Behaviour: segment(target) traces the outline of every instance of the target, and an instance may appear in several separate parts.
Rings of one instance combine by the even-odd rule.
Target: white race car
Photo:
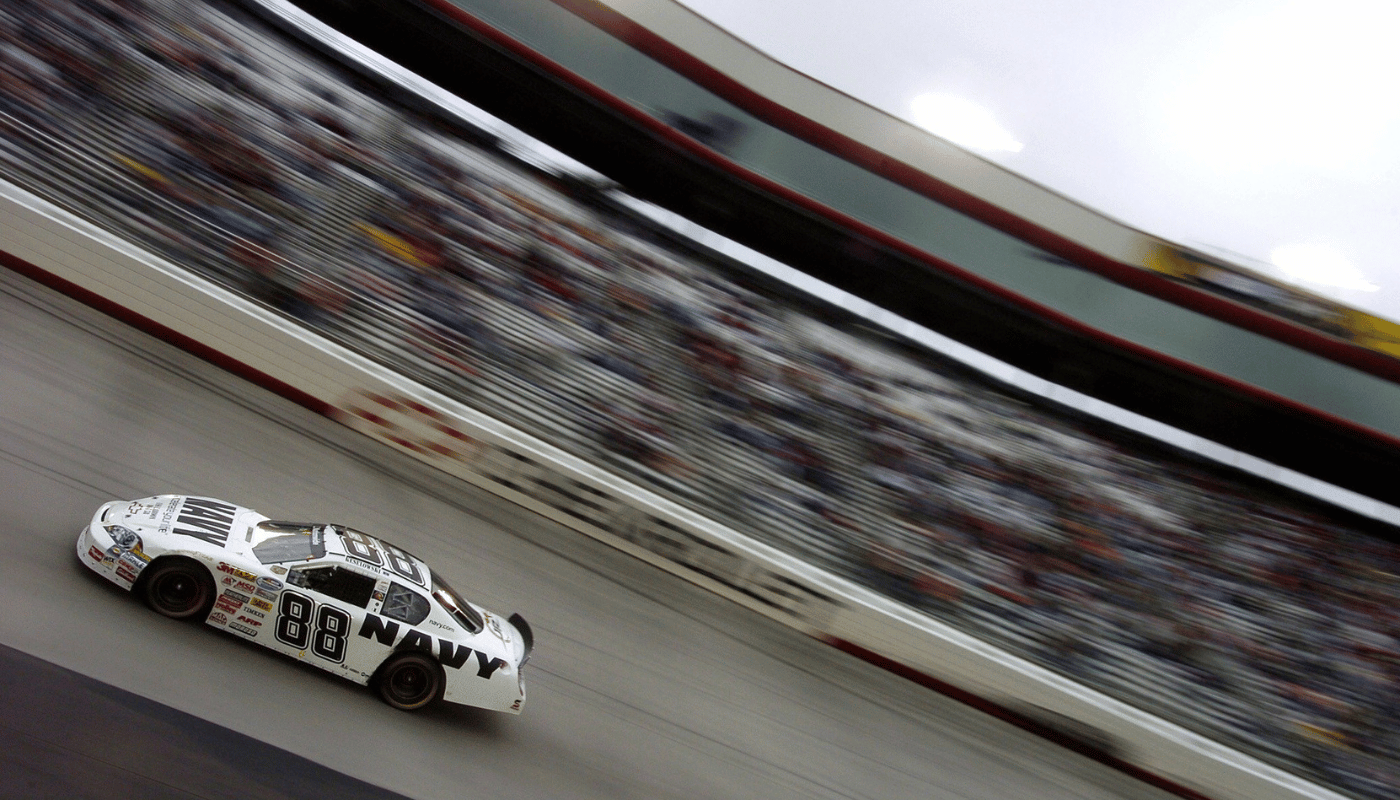
[[[78,559],[101,576],[142,596],[152,609],[173,619],[195,619],[361,683],[372,685],[387,703],[402,710],[418,710],[439,700],[519,714],[527,697],[521,671],[533,647],[532,630],[518,614],[504,620],[466,601],[416,557],[377,538],[340,525],[276,521],[247,508],[204,497],[162,495],[129,502],[103,504],[77,539]]]

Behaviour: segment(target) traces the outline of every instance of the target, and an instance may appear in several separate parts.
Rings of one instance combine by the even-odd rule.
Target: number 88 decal
[[[333,663],[342,663],[346,657],[347,639],[350,633],[351,619],[347,612],[323,603],[318,610],[311,649],[314,654]]]
[[[344,661],[351,624],[351,617],[342,610],[323,603],[317,610],[317,604],[309,598],[296,592],[284,591],[279,601],[278,616],[275,627],[275,639],[297,650],[309,649],[314,655],[335,663],[340,663]]]
[[[413,557],[400,548],[351,529],[341,529],[340,534],[347,553],[351,556],[376,565],[384,565],[384,559],[381,555],[380,547],[388,560],[387,567],[394,573],[420,586],[426,586],[422,575],[414,562]]]

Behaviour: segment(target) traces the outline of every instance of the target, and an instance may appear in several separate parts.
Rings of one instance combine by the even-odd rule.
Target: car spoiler
[[[531,627],[520,614],[514,613],[508,618],[508,622],[518,630],[522,638],[524,645],[524,653],[522,662],[527,659],[532,651],[534,643],[533,633]]]

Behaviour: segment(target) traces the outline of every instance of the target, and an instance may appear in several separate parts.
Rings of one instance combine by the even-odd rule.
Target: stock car
[[[206,496],[162,495],[101,505],[78,537],[76,552],[82,563],[109,581],[140,596],[154,611],[176,620],[197,620],[375,689],[387,704],[409,712],[443,701],[519,714],[527,696],[521,671],[533,647],[532,629],[519,614],[504,619],[468,602],[418,558],[385,541],[343,525],[273,520],[255,511]]]

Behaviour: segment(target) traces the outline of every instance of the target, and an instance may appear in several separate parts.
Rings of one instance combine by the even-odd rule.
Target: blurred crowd
[[[929,355],[916,358],[833,327],[621,212],[585,191],[454,134],[443,122],[408,112],[231,9],[165,0],[11,0],[0,7],[0,174],[80,214],[385,364],[724,522],[1093,687],[1343,791],[1372,798],[1400,797],[1400,717],[1391,714],[1400,688],[1400,548],[1188,460],[1150,453],[1089,423],[1014,398]]]

